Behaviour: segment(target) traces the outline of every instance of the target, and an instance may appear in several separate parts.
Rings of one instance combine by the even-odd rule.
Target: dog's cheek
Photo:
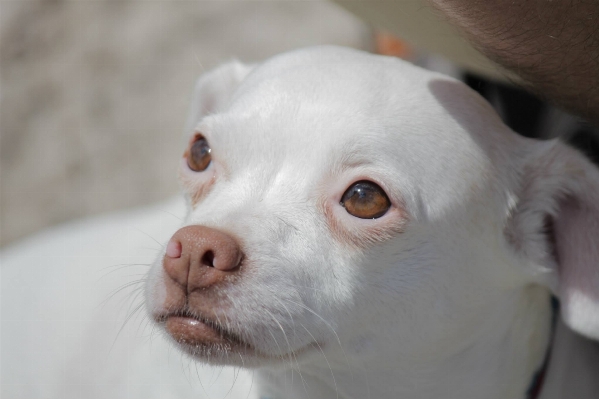
[[[200,173],[196,173],[190,170],[184,157],[180,162],[178,173],[178,179],[186,194],[189,195],[191,207],[195,209],[200,202],[206,197],[213,187],[216,182],[218,173],[222,173],[222,168],[216,165],[216,161],[213,162],[210,170]]]
[[[293,350],[297,350],[315,340],[323,344],[332,340],[331,329],[337,330],[334,309],[340,309],[339,302],[350,303],[346,273],[340,265],[333,263],[328,255],[331,251],[320,234],[312,234],[308,228],[301,237],[293,237],[286,243],[285,248],[262,248],[263,256],[254,256],[245,278],[236,285],[228,288],[227,294],[236,300],[235,312],[229,316],[239,320],[243,320],[243,324],[252,337],[253,344],[265,352],[274,354],[287,346],[280,348],[277,345],[287,345],[287,339]],[[307,248],[298,241],[307,237],[311,238],[310,242],[318,242],[318,246]],[[304,251],[292,251],[291,247],[303,247]]]

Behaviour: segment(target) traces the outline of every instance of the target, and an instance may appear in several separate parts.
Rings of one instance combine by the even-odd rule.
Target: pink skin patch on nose
[[[166,255],[169,257],[174,258],[178,258],[181,256],[182,252],[182,246],[180,242],[171,240],[167,245],[166,250]]]

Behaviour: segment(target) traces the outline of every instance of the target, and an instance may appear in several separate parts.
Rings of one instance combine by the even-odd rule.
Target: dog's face
[[[483,100],[460,84],[396,60],[336,48],[322,48],[283,55],[254,68],[232,64],[204,78],[198,85],[194,114],[179,173],[190,206],[184,228],[175,234],[150,272],[146,299],[151,314],[187,352],[210,362],[250,366],[307,361],[326,352],[330,361],[342,365],[355,358],[401,356],[402,361],[433,362],[481,337],[479,332],[514,316],[521,301],[544,303],[547,294],[531,294],[523,287],[535,283],[554,285],[553,266],[549,239],[545,240],[544,216],[530,216],[518,210],[523,201],[521,171],[539,147],[507,130]],[[522,322],[527,325],[547,324],[548,311],[540,311],[538,319]]]

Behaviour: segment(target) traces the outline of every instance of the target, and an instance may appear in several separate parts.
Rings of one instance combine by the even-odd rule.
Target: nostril
[[[201,262],[202,264],[210,267],[214,267],[214,263],[213,265],[215,254],[214,256],[214,252],[210,250],[208,250],[203,256],[201,260]]]
[[[182,286],[189,286],[185,281],[196,278],[194,285],[206,285],[206,280],[210,280],[209,276],[221,276],[221,272],[232,272],[240,269],[243,256],[241,249],[235,238],[221,231],[204,226],[196,225],[192,225],[181,228],[174,234],[166,246],[163,267],[167,273],[176,281],[180,281]]]

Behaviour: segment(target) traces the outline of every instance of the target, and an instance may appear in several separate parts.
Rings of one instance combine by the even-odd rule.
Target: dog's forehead
[[[417,105],[432,101],[426,85],[435,75],[397,59],[373,55],[342,48],[326,47],[292,52],[276,57],[257,67],[241,84],[234,96],[230,109],[233,113],[253,114],[270,120],[285,119],[290,122],[308,123],[316,118],[322,128],[341,119],[352,123],[367,122],[374,127],[396,111],[410,112],[410,120],[419,115]],[[351,138],[354,134],[361,134],[355,129],[347,129],[344,136]],[[323,135],[316,129],[305,130],[304,134]],[[397,115],[397,121],[403,116]]]
[[[405,140],[411,131],[424,130],[427,124],[445,117],[442,113],[433,118],[429,115],[440,109],[426,86],[433,75],[398,60],[366,54],[348,49],[329,47],[324,47],[287,53],[276,57],[255,68],[238,87],[228,107],[212,121],[212,129],[218,130],[219,140],[242,142],[246,145],[259,142],[264,149],[275,147],[280,150],[289,147],[295,150],[307,146],[315,150],[339,147],[345,143],[366,142],[365,138],[377,136],[380,140],[374,140],[362,149],[366,151],[380,145],[386,149],[390,142],[381,143],[381,132],[393,130],[400,134],[387,140]]]
[[[510,140],[499,139],[506,129],[486,103],[462,84],[399,60],[342,49],[326,47],[294,52],[275,58],[256,68],[240,85],[227,109],[209,119],[209,128],[214,134],[215,147],[221,147],[226,153],[232,169],[246,169],[253,165],[264,176],[284,169],[298,172],[298,177],[313,180],[344,165],[369,164],[395,183],[401,181],[406,190],[418,191],[427,197],[431,207],[438,201],[451,204],[447,197],[460,201],[456,193],[464,193],[491,177],[497,156]]]
[[[390,132],[384,144],[388,146],[390,140],[406,146],[412,139],[420,144],[425,141],[436,142],[441,135],[448,141],[463,141],[465,136],[489,136],[480,140],[489,142],[494,139],[485,131],[488,124],[497,125],[498,120],[494,112],[482,98],[461,83],[395,58],[374,55],[345,48],[325,46],[291,52],[275,57],[256,67],[236,90],[226,112],[233,120],[238,119],[250,125],[259,124],[260,135],[245,137],[249,140],[265,139],[274,145],[281,143],[322,142],[331,139],[337,144],[354,141],[367,136],[380,137]]]

